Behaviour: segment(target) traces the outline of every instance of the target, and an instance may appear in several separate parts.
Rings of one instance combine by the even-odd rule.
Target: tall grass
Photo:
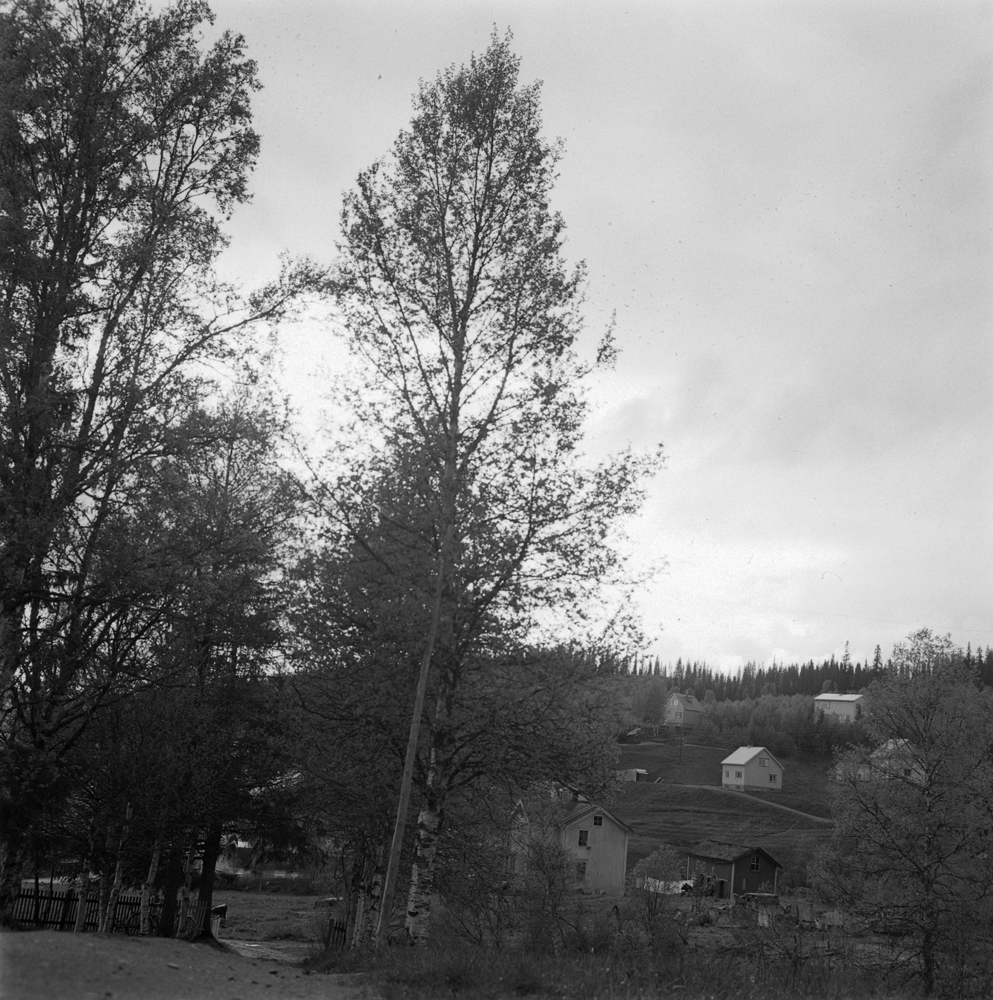
[[[905,996],[886,992],[872,976],[828,959],[807,960],[800,968],[790,963],[747,954],[740,948],[693,950],[664,954],[641,950],[626,953],[620,943],[606,950],[582,951],[574,949],[542,954],[525,948],[493,950],[451,941],[438,941],[425,948],[392,947],[377,954],[340,953],[322,956],[309,964],[316,971],[367,971],[384,1000],[439,1000],[444,997],[465,1000],[506,1000],[517,997],[564,998],[571,1000],[648,1000],[673,997],[695,1000],[784,1000],[801,997],[813,1000],[848,1000]]]

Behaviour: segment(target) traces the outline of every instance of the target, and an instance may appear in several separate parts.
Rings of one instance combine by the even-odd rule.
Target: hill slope
[[[707,838],[763,847],[786,866],[793,881],[803,881],[805,860],[833,834],[827,788],[832,757],[804,751],[775,755],[783,766],[783,791],[742,793],[721,789],[721,761],[736,748],[704,746],[662,738],[648,742],[621,745],[618,768],[643,768],[648,772],[649,782],[627,783],[613,810],[635,830],[629,845],[629,868],[665,841],[683,852]]]

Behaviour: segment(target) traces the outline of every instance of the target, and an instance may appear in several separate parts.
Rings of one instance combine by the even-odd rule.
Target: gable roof
[[[757,756],[767,756],[771,758],[782,771],[782,765],[768,749],[764,747],[755,747],[747,746],[739,748],[721,762],[724,765],[735,765],[739,766],[747,764]]]
[[[560,822],[562,826],[579,821],[596,814],[605,815],[630,836],[634,833],[633,829],[604,807],[595,805],[587,801],[575,801],[567,811]]]
[[[702,842],[688,852],[690,856],[711,860],[734,862],[745,856],[756,852],[762,854],[777,867],[784,867],[763,848],[757,847],[740,845],[716,841],[708,840]]]
[[[683,694],[679,692],[673,692],[670,696],[669,701],[677,700],[685,709],[693,711],[704,712],[703,705],[698,701],[694,695],[690,694]]]
[[[580,821],[589,816],[596,815],[604,815],[629,835],[633,835],[634,830],[609,810],[604,807],[591,803],[583,796],[577,793],[575,798],[570,804],[562,816],[558,826],[563,827],[574,822]],[[528,824],[529,820],[522,799],[518,798],[511,814],[511,822],[517,824]]]
[[[914,750],[913,746],[907,738],[892,738],[887,740],[871,752],[870,757],[878,759],[894,756],[898,756],[902,757],[910,755]]]
[[[822,701],[856,702],[865,697],[861,694],[848,694],[822,693],[814,697],[815,702]]]

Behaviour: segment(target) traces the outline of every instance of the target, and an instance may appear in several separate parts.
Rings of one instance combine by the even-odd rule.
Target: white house
[[[853,722],[858,718],[861,712],[860,704],[863,698],[863,694],[847,694],[825,693],[816,696],[814,700],[815,709],[823,712],[825,716],[832,716],[841,720]]]
[[[781,790],[783,769],[781,764],[765,747],[741,747],[722,761],[722,787],[737,790]]]
[[[590,802],[580,795],[573,798],[558,815],[550,833],[570,862],[573,886],[580,891],[609,895],[624,895],[628,842],[633,830],[608,809]],[[527,863],[527,843],[531,837],[544,835],[541,828],[533,827],[521,801],[517,802],[512,821],[511,852],[514,872],[520,875]]]
[[[925,772],[919,755],[913,744],[908,739],[888,739],[871,753],[867,763],[858,767],[857,776],[859,780],[884,779],[897,779],[920,785],[924,784]]]

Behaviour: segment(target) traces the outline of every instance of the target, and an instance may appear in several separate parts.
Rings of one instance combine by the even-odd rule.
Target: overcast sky
[[[853,658],[865,658],[925,625],[965,643],[993,645],[993,259],[991,235],[993,5],[986,3],[848,0],[761,2],[371,2],[214,0],[219,27],[243,32],[264,83],[254,115],[263,143],[250,205],[236,212],[225,266],[250,286],[273,275],[280,251],[332,259],[342,194],[409,122],[417,82],[486,48],[492,28],[512,30],[524,81],[542,80],[545,132],[566,144],[554,201],[568,225],[567,255],[587,261],[590,346],[616,309],[621,356],[616,372],[597,387],[593,450],[663,441],[669,458],[631,535],[640,561],[668,563],[640,600],[654,652],[721,666],[839,656],[848,640]],[[286,386],[307,419],[320,395],[319,360],[335,363],[330,337],[315,324],[300,324],[284,332]]]

